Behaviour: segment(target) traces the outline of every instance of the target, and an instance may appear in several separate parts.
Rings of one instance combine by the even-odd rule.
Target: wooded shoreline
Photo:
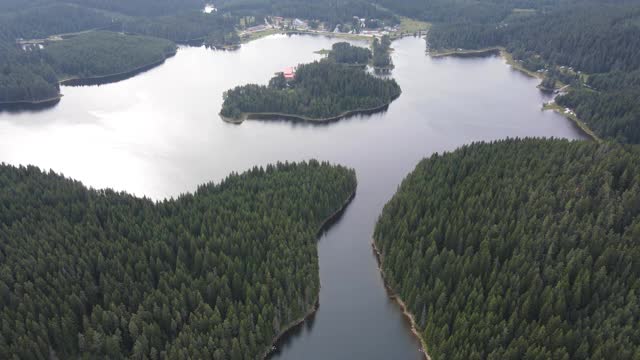
[[[591,130],[586,123],[579,119],[575,113],[566,113],[564,108],[554,102],[543,105],[542,110],[551,110],[569,120],[577,127],[586,135],[595,142],[600,143],[602,142],[602,139]]]
[[[272,341],[272,345],[264,353],[262,357],[264,359],[268,359],[270,355],[274,352],[275,345],[280,341],[288,334],[303,324],[305,321],[316,313],[319,307],[319,291],[316,295],[316,300],[313,306],[301,317],[291,322],[286,326],[283,329],[280,333],[276,335]],[[316,239],[335,222],[344,212],[355,197],[357,190],[357,184],[356,188],[342,205],[322,222],[316,234]]]
[[[261,113],[242,113],[239,119],[232,118],[221,115],[219,115],[222,120],[228,123],[237,124],[241,124],[246,120],[277,120],[281,119],[285,120],[315,123],[329,123],[353,116],[360,115],[371,115],[380,112],[386,111],[391,103],[397,99],[400,95],[398,95],[388,102],[377,107],[366,109],[349,110],[333,117],[321,118],[313,118],[300,115],[267,112]]]
[[[163,64],[169,59],[177,54],[177,49],[166,54],[164,59],[138,67],[127,71],[118,73],[91,77],[75,77],[59,81],[60,86],[79,86],[102,85],[116,82],[128,79],[137,75],[145,72]]]
[[[403,314],[410,324],[412,333],[419,341],[421,345],[421,352],[426,360],[432,360],[427,351],[427,344],[420,335],[416,325],[414,315],[410,312],[400,296],[388,283],[385,277],[383,266],[383,256],[377,247],[374,239],[372,242],[372,249],[378,265],[384,286],[390,298],[398,304]]]
[[[167,59],[174,57],[177,53],[177,49],[169,53],[165,54],[165,58],[127,71],[118,73],[92,77],[77,77],[64,79],[57,82],[61,86],[80,86],[103,85],[122,81],[128,79],[157,67],[165,63]],[[60,102],[64,95],[60,93],[57,96],[40,100],[23,100],[7,102],[0,102],[0,110],[35,110],[47,108],[56,105]]]

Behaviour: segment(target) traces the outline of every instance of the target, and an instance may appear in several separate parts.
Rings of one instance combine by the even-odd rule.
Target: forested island
[[[273,117],[307,121],[333,121],[354,114],[375,112],[383,109],[399,96],[401,92],[399,85],[392,79],[383,79],[367,73],[363,69],[334,62],[332,59],[341,59],[345,61],[356,61],[355,58],[347,60],[345,46],[338,46],[324,60],[297,66],[294,79],[286,79],[282,72],[272,78],[267,86],[252,84],[237,87],[226,92],[220,115],[225,121],[239,123],[248,118],[269,118]]]
[[[637,359],[640,355],[640,243],[640,152],[638,148],[621,145],[534,139],[516,140],[511,139],[490,143],[477,143],[423,160],[402,183],[397,193],[385,207],[375,229],[374,242],[379,252],[385,281],[401,298],[414,316],[417,329],[433,359]]]
[[[311,160],[307,163],[276,164],[231,175],[220,183],[200,186],[197,192],[157,203],[116,191],[88,189],[79,182],[33,167],[0,166],[0,262],[0,358],[42,358],[255,359],[264,357],[276,337],[315,309],[319,287],[316,235],[321,227],[353,197],[356,187],[355,171]]]

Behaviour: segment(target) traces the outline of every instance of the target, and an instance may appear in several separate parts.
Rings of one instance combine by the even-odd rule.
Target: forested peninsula
[[[0,94],[0,103],[9,104],[22,101],[36,103],[48,99],[55,99],[59,96],[59,83],[70,85],[78,85],[110,82],[124,79],[163,63],[169,57],[175,55],[177,49],[173,42],[157,38],[129,35],[104,31],[98,31],[79,34],[68,38],[48,41],[43,44],[24,45],[26,54],[21,58],[29,61],[20,65],[11,63],[5,64],[5,72],[0,77],[0,86],[4,89]],[[25,85],[25,79],[31,79],[29,83]],[[33,74],[34,69],[39,75]]]
[[[220,115],[224,121],[239,123],[248,118],[282,118],[318,122],[334,121],[347,116],[360,113],[369,113],[382,110],[400,95],[401,89],[394,79],[383,79],[370,74],[360,67],[354,67],[349,64],[359,63],[366,52],[353,50],[346,46],[333,47],[326,59],[308,64],[299,65],[295,71],[295,77],[288,79],[281,72],[272,78],[267,86],[252,84],[237,87],[225,92],[223,105]]]
[[[89,81],[107,81],[111,78],[118,79],[123,76],[131,75],[162,63],[169,57],[175,55],[177,49],[173,42],[162,39],[143,36],[126,35],[112,32],[89,32],[66,40],[53,42],[44,48],[43,53],[57,74],[63,79],[63,83],[71,84]]]
[[[385,207],[375,229],[374,242],[380,254],[385,281],[403,300],[414,317],[419,334],[426,343],[428,353],[435,359],[639,359],[640,353],[640,152],[638,148],[622,145],[535,139],[516,140],[510,139],[492,143],[477,143],[423,160],[402,183],[398,191]]]
[[[110,190],[88,189],[79,182],[33,167],[0,166],[0,347],[0,358],[42,358],[255,359],[263,357],[278,334],[307,315],[316,306],[319,284],[316,238],[319,228],[354,196],[356,185],[355,172],[347,168],[311,161],[257,167],[241,174],[233,174],[220,183],[200,186],[195,193],[157,202]]]

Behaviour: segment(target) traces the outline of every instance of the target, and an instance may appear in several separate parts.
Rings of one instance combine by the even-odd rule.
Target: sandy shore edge
[[[386,280],[384,275],[383,264],[383,256],[377,247],[374,239],[372,242],[372,249],[376,258],[379,268],[384,284],[386,290],[389,295],[389,298],[395,301],[399,306],[403,314],[409,322],[411,326],[411,331],[414,335],[419,341],[421,345],[421,350],[426,360],[433,360],[430,356],[427,351],[428,348],[426,343],[420,334],[418,330],[416,325],[416,321],[414,316],[408,309],[406,305],[401,298],[389,285]]]

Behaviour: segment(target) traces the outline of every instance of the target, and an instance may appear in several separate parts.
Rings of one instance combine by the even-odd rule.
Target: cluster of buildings
[[[308,30],[310,27],[308,21],[302,20],[297,18],[293,19],[288,19],[281,17],[277,16],[273,16],[266,20],[269,25],[273,28],[282,29],[287,29]]]
[[[311,31],[321,33],[325,32],[342,33],[356,34],[368,36],[377,36],[388,35],[393,32],[399,31],[399,26],[392,27],[386,26],[379,28],[367,28],[368,19],[354,16],[352,22],[347,24],[338,24],[334,29],[327,29],[325,24],[315,21],[304,20],[297,18],[290,19],[277,16],[272,16],[265,20],[265,25],[254,26],[245,30],[248,32],[253,32],[265,30],[270,28],[273,29]]]

